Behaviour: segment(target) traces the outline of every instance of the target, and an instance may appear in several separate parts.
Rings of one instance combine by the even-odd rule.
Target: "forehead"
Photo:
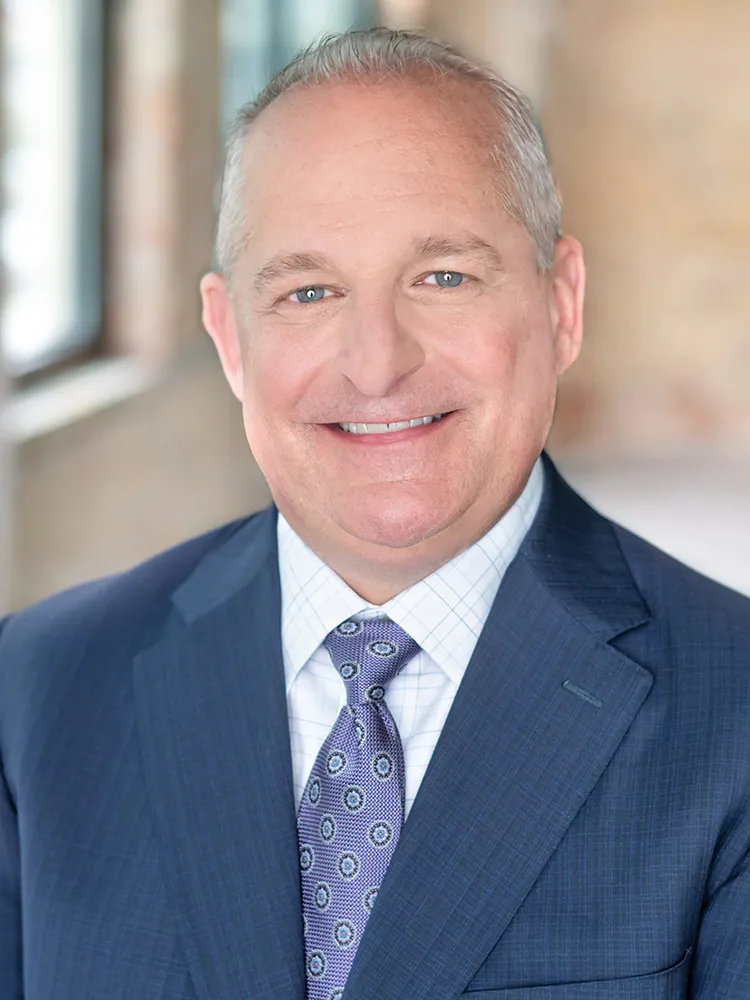
[[[349,227],[382,224],[402,212],[406,219],[440,210],[472,213],[497,203],[497,179],[490,151],[499,126],[487,91],[482,87],[446,77],[437,81],[432,77],[371,83],[340,82],[302,88],[285,93],[264,110],[252,127],[245,151],[243,197],[250,243],[291,230],[297,236],[345,230]]]

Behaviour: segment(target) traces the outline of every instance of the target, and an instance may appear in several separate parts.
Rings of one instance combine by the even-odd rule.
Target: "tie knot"
[[[334,665],[345,683],[348,704],[353,705],[368,701],[377,702],[384,698],[388,684],[419,651],[420,647],[401,627],[388,619],[377,619],[360,621],[348,620],[335,627],[325,638],[324,643],[330,654]]]

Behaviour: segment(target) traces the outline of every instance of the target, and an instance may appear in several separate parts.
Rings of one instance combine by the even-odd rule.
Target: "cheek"
[[[452,359],[479,392],[483,431],[494,443],[499,440],[507,444],[509,438],[532,438],[535,442],[548,426],[554,405],[557,381],[554,345],[546,316],[530,310],[525,310],[507,318],[501,323],[487,324],[480,329],[476,326],[474,335],[466,340],[464,349]]]
[[[293,395],[293,386],[289,377],[289,369],[276,357],[260,350],[257,342],[244,355],[244,384],[243,417],[247,439],[254,456],[267,478],[271,479],[279,448],[284,415],[289,409]]]
[[[300,353],[279,337],[274,337],[260,325],[249,335],[248,345],[243,358],[246,412],[255,420],[266,420],[270,424],[290,411],[299,393],[298,385],[304,379],[300,370]]]
[[[506,396],[514,396],[516,387],[520,390],[534,373],[540,374],[554,368],[554,354],[543,330],[523,320],[479,324],[473,328],[471,335],[465,337],[458,351],[453,352],[452,362],[470,376],[472,382],[491,394]]]
[[[525,386],[530,380],[545,385],[550,378],[554,379],[556,368],[556,361],[554,340],[547,312],[537,306],[533,307],[519,303],[518,312],[512,316],[498,344],[499,365],[506,364],[510,374],[521,384]]]
[[[298,342],[290,342],[261,329],[246,351],[244,357],[244,391],[243,412],[246,435],[252,451],[266,476],[270,479],[275,471],[280,477],[295,464],[294,458],[301,450],[303,463],[306,455],[306,443],[303,412],[306,401],[310,396],[316,370],[309,352]]]

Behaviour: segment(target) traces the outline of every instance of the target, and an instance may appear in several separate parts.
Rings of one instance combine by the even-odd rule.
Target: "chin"
[[[460,517],[460,511],[454,508],[449,510],[434,498],[411,499],[407,502],[402,497],[398,502],[370,503],[361,504],[355,509],[349,508],[342,511],[338,519],[341,526],[346,532],[364,542],[393,549],[405,549],[416,545],[436,535]]]

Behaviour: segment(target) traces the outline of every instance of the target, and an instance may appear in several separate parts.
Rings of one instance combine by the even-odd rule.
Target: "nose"
[[[383,298],[359,303],[341,348],[338,359],[340,371],[359,391],[362,395],[373,398],[386,396],[408,375],[419,369],[424,362],[425,356],[424,351],[417,337],[399,320],[395,304],[392,299]]]

